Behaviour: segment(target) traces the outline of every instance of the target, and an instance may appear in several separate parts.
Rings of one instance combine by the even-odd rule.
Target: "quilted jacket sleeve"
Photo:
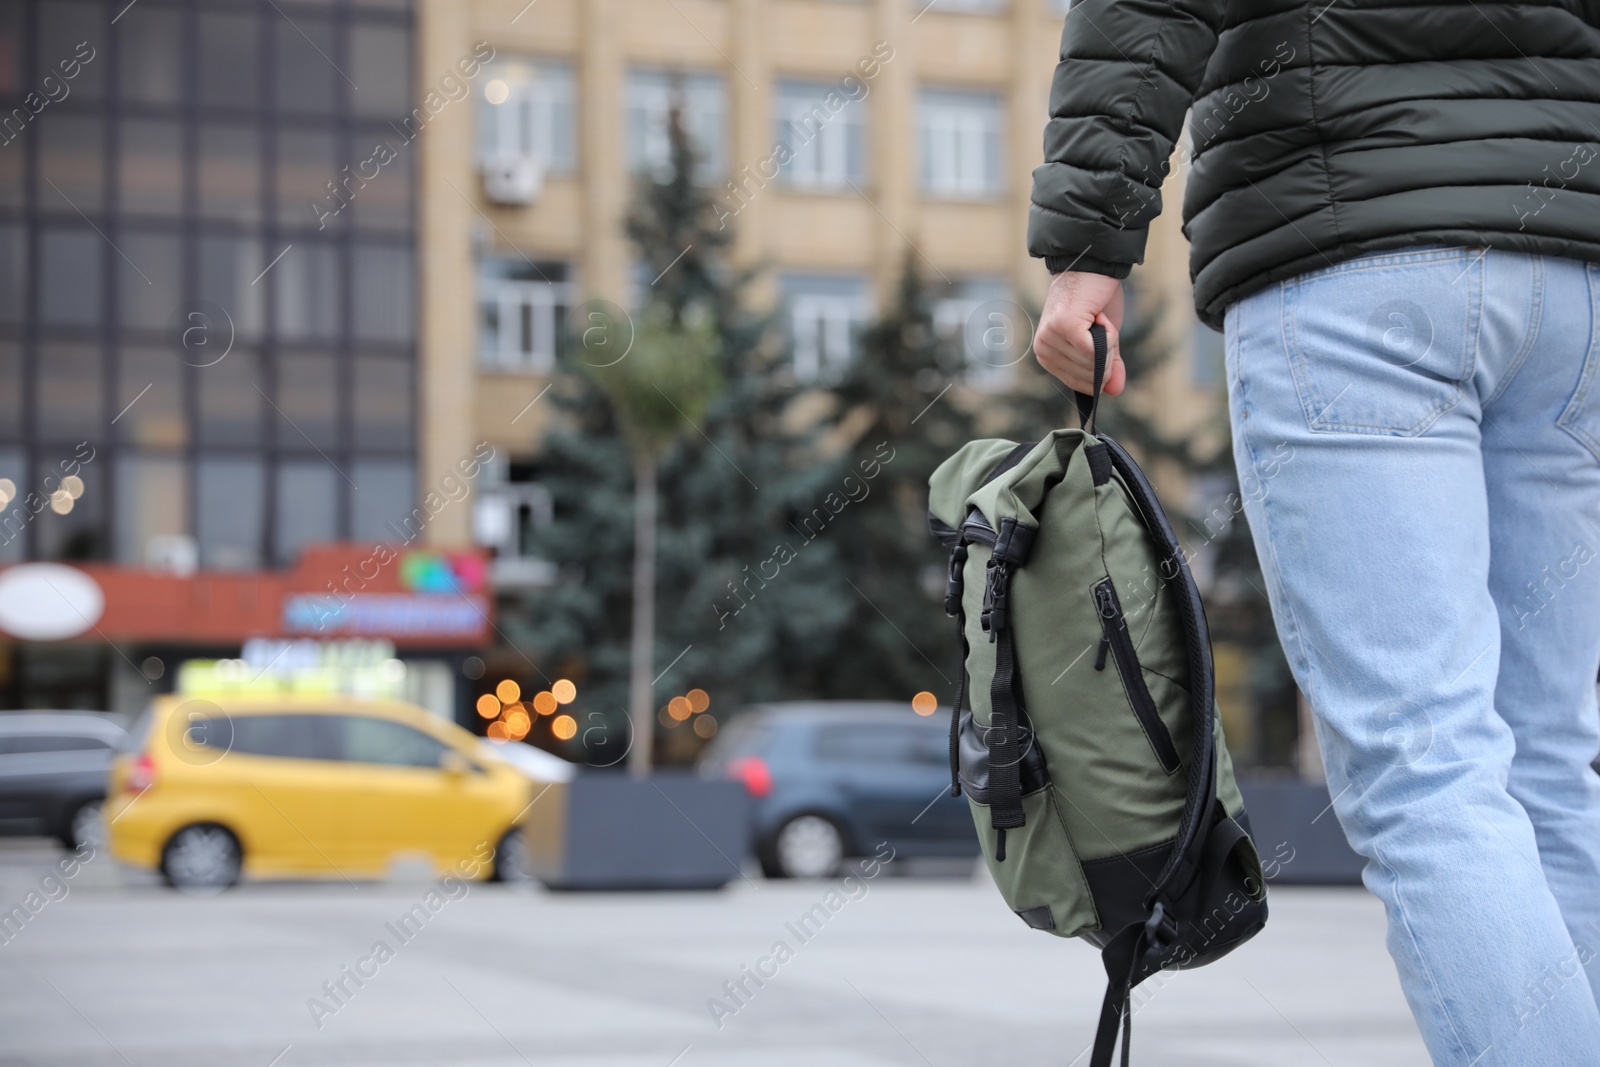
[[[1028,234],[1029,253],[1044,258],[1051,273],[1069,269],[1126,277],[1133,265],[1142,261],[1149,224],[1161,211],[1160,189],[1183,120],[1215,44],[1226,0],[1074,0],[1066,16],[1044,139],[1044,163],[1034,170]]]

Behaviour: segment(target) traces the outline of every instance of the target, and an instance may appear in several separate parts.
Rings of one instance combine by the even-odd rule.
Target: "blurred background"
[[[655,665],[658,705],[698,687],[712,696],[706,719],[662,718],[654,741],[662,763],[687,763],[731,712],[751,699],[950,697],[947,626],[936,606],[944,561],[924,529],[922,489],[931,467],[973,435],[1031,436],[1068,421],[1070,407],[1026,351],[1047,274],[1024,250],[1026,211],[1061,9],[1046,3],[661,2],[95,4],[0,4],[0,440],[0,561],[82,562],[104,595],[103,615],[41,642],[23,624],[0,639],[0,704],[137,712],[190,662],[242,657],[250,638],[363,639],[394,646],[412,700],[482,733],[476,700],[509,678],[530,698],[563,677],[577,686],[565,713],[578,722],[626,703],[634,470],[614,406],[586,371],[627,350],[647,302],[704,303],[719,374],[692,424],[648,445],[660,472]],[[1136,387],[1106,415],[1155,472],[1211,598],[1224,714],[1235,758],[1246,765],[1305,771],[1293,685],[1273,644],[1225,443],[1221,337],[1193,320],[1175,211],[1164,215],[1130,284],[1129,351]],[[558,715],[532,715],[525,740],[588,763],[610,762],[598,735],[560,737]],[[692,204],[671,192],[674,107],[694,150]],[[740,589],[786,537],[801,557],[782,579]],[[841,482],[862,460],[892,456],[858,501]],[[801,524],[833,491],[850,501],[827,532]],[[380,541],[399,558],[363,567]],[[1180,199],[1184,167],[1175,165],[1166,200]],[[30,491],[48,505],[24,516]]]
[[[835,941],[856,992],[810,989],[707,1063],[979,1062],[922,1053],[971,1039],[901,1033],[877,1004],[941,958],[910,952],[960,910],[995,913],[963,801],[940,796],[958,650],[942,605],[946,558],[925,529],[926,477],[972,437],[1031,438],[1074,421],[1069,397],[1028,351],[1048,275],[1024,250],[1028,201],[1065,2],[1024,0],[0,0],[0,831],[4,831],[0,965],[24,1062],[235,1062],[598,1062],[600,1020],[626,1015],[614,1063],[663,1064],[751,1001],[725,990],[826,888],[767,879],[876,877],[874,857],[906,897]],[[1178,216],[1188,155],[1179,146],[1144,264],[1130,278],[1123,348],[1132,384],[1101,415],[1156,481],[1208,601],[1226,735],[1282,882],[1350,883],[1358,870],[1327,811],[1313,735],[1274,635],[1242,508],[1227,437],[1222,339],[1194,319]],[[303,1051],[360,985],[338,985],[379,926],[451,875],[512,882],[435,941],[448,989],[393,980],[343,1044]],[[953,951],[981,970],[1069,967],[1084,996],[1017,1047],[1055,1057],[1092,1023],[1095,960],[978,923]],[[1365,899],[1308,890],[1301,934],[1320,938],[1322,908],[1357,908],[1372,937],[1346,947],[1394,1048],[1365,1047],[1366,1062],[1419,1062]],[[237,1029],[174,1008],[253,997]],[[1312,1051],[1290,1033],[1248,1062],[1297,1063]],[[467,1030],[408,1034],[445,998]],[[905,1008],[934,1030],[957,1023],[937,995]],[[666,936],[659,950],[607,940],[631,925]],[[124,994],[146,981],[162,1009]],[[539,1001],[544,1032],[515,1008]],[[814,1033],[805,1019],[855,1019]],[[1317,1043],[1348,1040],[1344,1018]]]

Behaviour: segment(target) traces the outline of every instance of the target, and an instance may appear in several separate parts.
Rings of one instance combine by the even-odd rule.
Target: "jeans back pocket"
[[[1433,248],[1364,256],[1283,283],[1284,343],[1308,428],[1314,432],[1418,436],[1461,400],[1474,368],[1473,338],[1481,299],[1481,251],[1464,248]]]
[[[1590,264],[1585,267],[1590,299],[1590,337],[1578,383],[1556,424],[1584,445],[1600,461],[1600,385],[1596,385],[1600,377],[1600,267]]]

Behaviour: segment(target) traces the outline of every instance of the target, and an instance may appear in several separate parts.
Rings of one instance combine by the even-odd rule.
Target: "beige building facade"
[[[909,250],[928,280],[944,288],[951,323],[986,300],[1006,299],[1037,308],[1049,277],[1024,242],[1031,171],[1041,157],[1041,136],[1063,15],[1055,0],[860,0],[422,0],[418,8],[417,90],[450,102],[430,117],[420,137],[420,482],[426,487],[486,440],[505,456],[532,455],[552,411],[540,401],[553,367],[552,341],[566,310],[591,297],[629,306],[645,285],[622,230],[634,173],[661,164],[667,107],[681,106],[743,263],[764,266],[759,298],[784,301],[795,347],[796,373],[819,375],[849,355],[849,329],[870,317],[893,287]],[[1214,413],[1219,394],[1213,341],[1196,332],[1189,307],[1187,247],[1177,225],[1182,176],[1176,169],[1165,193],[1169,210],[1152,235],[1142,283],[1167,309],[1164,334],[1178,355],[1142,399],[1178,426]],[[439,515],[428,534],[437,543],[495,540],[496,532],[471,529],[484,515],[460,509]],[[494,53],[470,80],[459,73],[461,59]]]

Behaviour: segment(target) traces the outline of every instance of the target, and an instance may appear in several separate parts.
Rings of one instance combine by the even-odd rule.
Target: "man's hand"
[[[1052,277],[1034,342],[1034,352],[1041,365],[1070,388],[1084,394],[1091,393],[1093,384],[1094,352],[1089,326],[1097,322],[1105,327],[1109,351],[1103,391],[1107,395],[1116,395],[1124,389],[1126,374],[1119,350],[1119,334],[1124,308],[1122,281],[1098,273],[1063,271]]]

